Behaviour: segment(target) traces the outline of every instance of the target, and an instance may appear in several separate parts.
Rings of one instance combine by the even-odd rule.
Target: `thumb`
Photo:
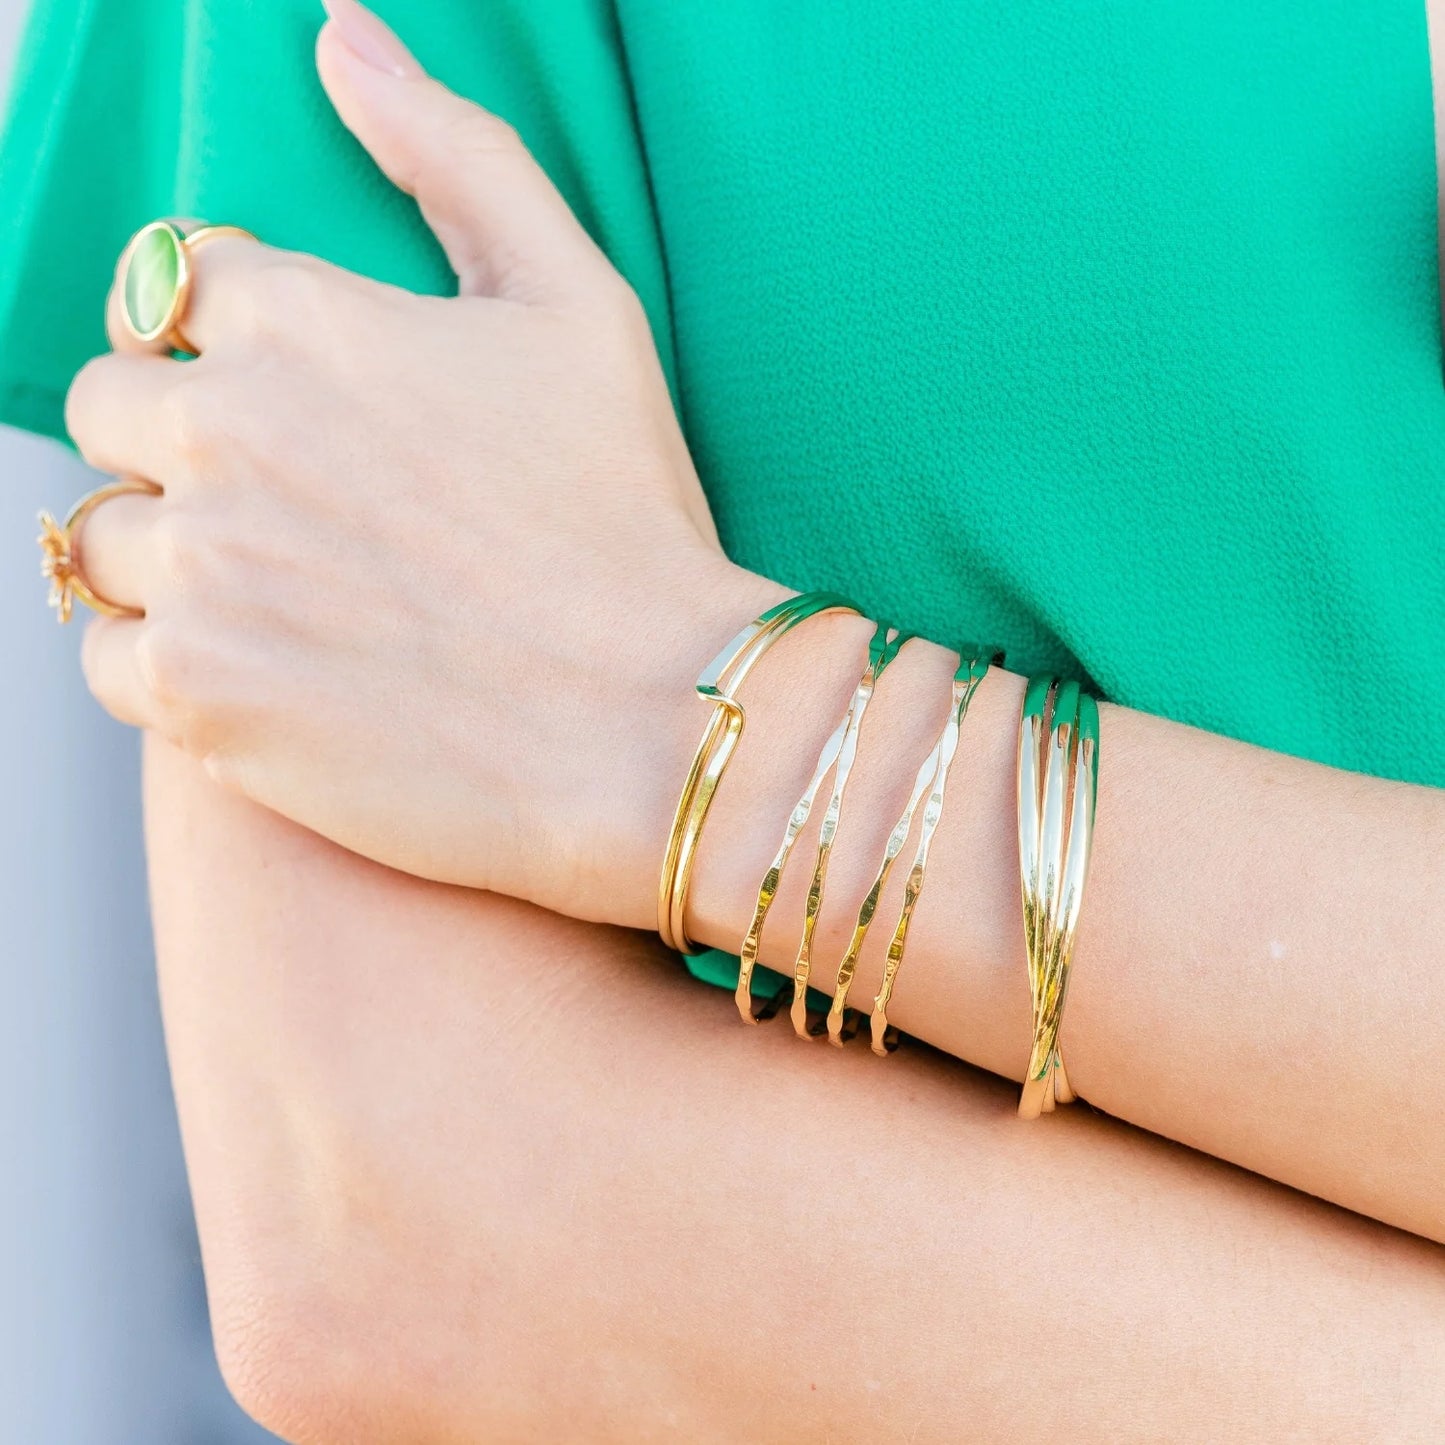
[[[509,125],[430,78],[390,29],[356,0],[324,0],[329,18],[317,40],[317,64],[321,82],[342,121],[396,186],[414,197],[458,277],[462,294],[501,296],[523,302],[543,301],[594,287],[607,261]]]

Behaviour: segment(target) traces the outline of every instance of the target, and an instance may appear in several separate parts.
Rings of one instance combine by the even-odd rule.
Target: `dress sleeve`
[[[64,392],[79,365],[105,348],[102,307],[117,255],[131,232],[156,215],[181,215],[243,225],[271,244],[313,252],[358,271],[420,291],[445,293],[454,281],[413,203],[388,184],[333,114],[315,75],[314,40],[324,15],[317,0],[272,0],[255,5],[226,0],[35,0],[16,70],[0,156],[0,421],[62,437]],[[624,48],[609,0],[384,0],[376,6],[435,76],[514,123],[585,224],[642,296],[671,380],[671,330],[662,249],[628,81]]]

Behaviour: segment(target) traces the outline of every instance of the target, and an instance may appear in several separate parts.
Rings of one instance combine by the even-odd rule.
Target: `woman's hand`
[[[646,924],[654,907],[646,885],[699,719],[688,680],[754,609],[782,595],[723,559],[639,303],[505,124],[428,79],[401,49],[388,64],[348,10],[322,30],[317,53],[322,81],[343,119],[396,184],[415,196],[461,280],[458,299],[425,298],[241,238],[215,239],[194,252],[197,276],[185,329],[203,355],[189,363],[131,349],[90,362],[73,383],[67,421],[81,453],[99,469],[158,481],[165,496],[118,498],[97,510],[83,532],[84,568],[102,595],[146,610],[144,620],[96,620],[86,640],[85,669],[95,695],[121,720],[159,732],[202,760],[215,777],[346,846],[421,876],[504,891],[582,916]],[[113,296],[111,337],[125,344]]]

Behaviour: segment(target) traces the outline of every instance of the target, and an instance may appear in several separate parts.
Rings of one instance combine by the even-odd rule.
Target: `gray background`
[[[147,915],[139,813],[137,738],[102,715],[83,687],[76,660],[81,627],[59,628],[45,605],[34,538],[39,507],[60,513],[96,479],[62,447],[0,427],[0,655],[6,691],[0,693],[0,1086],[0,1439],[9,1445],[249,1445],[273,1439],[245,1419],[223,1389],[211,1351],[198,1253],[163,1051]],[[0,74],[7,78],[27,0],[0,0]]]

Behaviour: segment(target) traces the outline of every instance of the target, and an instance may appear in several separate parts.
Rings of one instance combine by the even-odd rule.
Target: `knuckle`
[[[226,710],[219,703],[217,676],[223,665],[224,651],[214,627],[189,616],[183,622],[171,617],[162,623],[147,621],[135,645],[135,672],[141,692],[149,699],[148,714],[157,720],[158,727],[177,747],[203,763],[214,756],[219,758],[235,741]]]
[[[216,749],[211,749],[200,759],[205,773],[213,782],[236,791],[244,791],[242,784],[243,772],[235,758],[231,755]]]
[[[135,645],[135,663],[141,687],[162,715],[175,719],[187,717],[193,709],[192,684],[194,672],[191,647],[174,624],[164,625],[152,623],[144,628]]]
[[[518,132],[510,123],[494,113],[470,104],[465,104],[454,113],[449,122],[451,133],[449,138],[456,142],[458,147],[472,154],[489,155],[526,155],[526,149]]]
[[[529,154],[517,130],[505,120],[468,102],[458,100],[436,121],[435,144],[428,146],[409,180],[410,187],[422,195],[454,189],[459,169],[465,173],[475,166],[494,166],[500,161],[530,160]]]
[[[214,430],[213,409],[208,389],[199,375],[192,374],[193,368],[187,367],[184,372],[169,388],[159,402],[157,424],[160,432],[172,454],[185,463],[193,464],[204,460],[209,455]]]
[[[155,564],[159,573],[174,586],[180,587],[195,570],[199,550],[200,532],[191,514],[175,504],[166,506],[152,524],[151,547]]]
[[[168,582],[178,582],[185,577],[188,554],[186,550],[186,537],[189,527],[178,506],[166,507],[150,528],[150,544],[155,554],[156,568]]]
[[[323,270],[303,257],[287,255],[279,258],[262,267],[252,278],[249,289],[250,323],[254,333],[270,338],[295,337],[304,334],[310,322],[325,309],[334,290]]]
[[[646,337],[648,344],[653,344],[650,321],[642,301],[635,289],[621,274],[609,266],[598,279],[596,290],[599,307],[627,341],[634,341],[640,337]]]

